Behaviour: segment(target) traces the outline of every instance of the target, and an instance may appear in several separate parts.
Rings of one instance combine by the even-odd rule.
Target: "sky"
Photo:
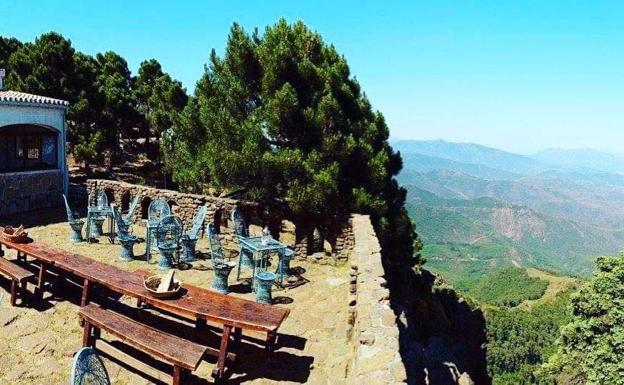
[[[89,54],[112,50],[122,55],[135,73],[141,61],[154,57],[191,92],[203,71],[211,48],[222,54],[231,23],[237,22],[250,31],[254,28],[261,30],[283,17],[290,21],[302,20],[341,52],[375,108],[384,113],[393,139],[439,139],[478,143],[520,153],[531,153],[544,148],[595,148],[624,154],[624,1],[527,0],[523,1],[278,1],[78,1],[46,1],[0,0],[0,35],[31,41],[44,32],[57,31],[69,38],[76,49]]]

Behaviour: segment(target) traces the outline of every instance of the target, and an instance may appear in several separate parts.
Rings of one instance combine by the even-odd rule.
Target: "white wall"
[[[66,162],[66,132],[65,115],[66,111],[65,107],[59,106],[50,106],[27,103],[0,102],[0,127],[8,125],[19,124],[30,124],[46,126],[59,132],[57,161],[58,167],[64,174],[63,181],[63,190],[67,195],[69,181],[68,180],[68,168]]]

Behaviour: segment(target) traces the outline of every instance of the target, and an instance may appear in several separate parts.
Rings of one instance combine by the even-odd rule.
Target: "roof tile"
[[[0,91],[0,102],[9,102],[28,103],[50,105],[55,105],[67,107],[69,104],[67,101],[26,93],[14,91]]]

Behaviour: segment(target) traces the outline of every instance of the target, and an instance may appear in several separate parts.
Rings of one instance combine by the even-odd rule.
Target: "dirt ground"
[[[288,384],[340,384],[346,370],[348,354],[346,340],[348,280],[347,268],[293,260],[291,266],[299,279],[292,287],[284,289],[274,288],[274,305],[288,308],[292,311],[281,328],[276,352],[267,356],[256,340],[261,335],[249,335],[241,347],[238,363],[230,372],[230,383],[269,384],[279,383]],[[82,331],[78,324],[77,312],[80,292],[78,287],[67,282],[56,284],[40,301],[28,297],[25,304],[11,307],[9,299],[9,281],[0,275],[0,384],[68,384],[73,354],[80,348]],[[25,222],[33,239],[48,244],[106,262],[127,270],[145,269],[158,274],[156,253],[150,262],[140,259],[130,262],[119,261],[120,245],[110,243],[103,236],[98,243],[69,244],[69,225],[63,222],[63,212],[48,212],[0,220],[0,225],[7,224],[18,225]],[[122,344],[103,332],[104,342],[97,342],[113,384],[147,384],[169,382],[170,368]],[[197,335],[191,323],[153,312],[134,308],[134,301],[122,297],[114,306],[116,310],[129,314],[174,333],[217,347],[218,333],[216,329],[208,335]],[[209,288],[212,280],[211,261],[202,259],[185,269],[176,271],[176,276],[183,282]],[[210,374],[215,362],[209,357],[185,383],[207,384],[212,382]],[[247,279],[235,283],[235,270],[229,280],[234,292],[229,295],[253,299]],[[198,252],[205,255],[208,249],[207,239],[202,239],[198,245]],[[145,252],[145,242],[135,245],[135,253],[139,256]],[[145,229],[135,225],[134,234],[144,238]],[[15,259],[15,253],[9,250],[4,258]],[[32,264],[25,267],[36,271],[36,266]],[[250,277],[248,271],[242,277]]]

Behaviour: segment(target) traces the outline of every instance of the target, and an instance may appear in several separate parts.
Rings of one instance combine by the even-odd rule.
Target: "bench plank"
[[[16,305],[18,289],[19,285],[20,296],[21,294],[22,304],[24,301],[24,297],[26,290],[26,280],[30,278],[34,277],[34,274],[12,262],[0,257],[0,273],[9,276],[11,280],[11,295],[10,299],[12,307]]]
[[[33,273],[25,269],[10,261],[0,257],[0,272],[1,272],[9,276],[14,280],[20,281],[34,277]]]
[[[86,322],[115,336],[133,347],[153,355],[175,366],[194,371],[199,365],[206,351],[206,347],[193,342],[163,332],[126,317],[100,307],[93,303],[79,309],[79,314]]]

